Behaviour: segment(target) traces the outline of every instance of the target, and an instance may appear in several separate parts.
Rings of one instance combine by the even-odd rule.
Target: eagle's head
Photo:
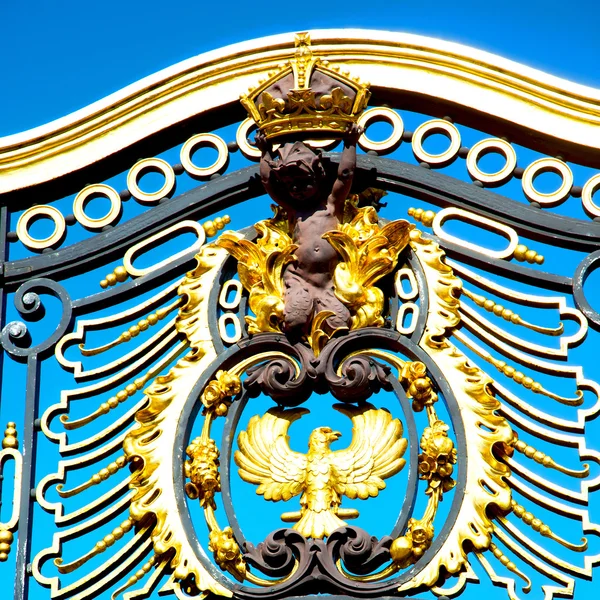
[[[309,438],[309,450],[328,449],[330,444],[330,443],[340,438],[342,434],[338,431],[331,430],[331,427],[321,427],[314,429]]]

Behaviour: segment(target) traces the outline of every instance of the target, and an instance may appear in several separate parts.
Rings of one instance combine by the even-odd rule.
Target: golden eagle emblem
[[[344,510],[340,508],[342,494],[354,499],[366,499],[377,496],[386,486],[383,480],[397,474],[406,463],[402,457],[407,447],[407,440],[402,437],[403,429],[400,420],[392,418],[388,411],[365,405],[361,407],[336,406],[338,410],[351,418],[353,425],[353,437],[350,445],[346,450],[332,451],[329,444],[341,437],[341,433],[328,427],[318,427],[309,435],[308,452],[304,454],[290,450],[288,432],[289,425],[308,411],[304,409],[285,410],[271,409],[262,417],[254,416],[250,419],[247,430],[241,432],[238,438],[239,450],[234,453],[240,476],[244,481],[258,485],[257,493],[272,501],[287,500],[302,493],[300,512],[282,514],[283,521],[296,521],[293,528],[306,537],[321,538],[346,525],[340,517],[351,518],[359,516],[357,510]]]

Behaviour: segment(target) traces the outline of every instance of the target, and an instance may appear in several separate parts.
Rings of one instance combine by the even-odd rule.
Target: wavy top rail
[[[353,74],[371,83],[376,96],[400,98],[400,106],[436,113],[448,111],[456,119],[498,135],[507,135],[514,141],[551,154],[561,154],[565,160],[600,167],[600,90],[573,83],[480,50],[419,35],[371,30],[340,29],[310,31],[313,53],[346,64]],[[81,169],[189,118],[237,101],[239,95],[280,62],[291,57],[294,51],[294,35],[290,33],[266,37],[229,46],[191,58],[143,79],[103,99],[65,117],[28,131],[0,138],[0,194],[46,182]]]

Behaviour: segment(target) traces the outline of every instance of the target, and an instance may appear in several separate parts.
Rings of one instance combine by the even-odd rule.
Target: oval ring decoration
[[[180,161],[186,172],[192,176],[202,178],[206,178],[220,171],[226,166],[229,155],[229,151],[227,145],[223,139],[215,134],[207,133],[195,135],[185,142],[180,152]],[[206,167],[199,167],[192,162],[192,155],[194,151],[203,147],[212,147],[217,151],[218,155],[216,160],[210,165]]]
[[[16,229],[19,240],[28,248],[32,250],[41,250],[55,246],[61,242],[66,230],[66,225],[64,217],[58,209],[52,206],[46,205],[41,205],[29,208],[19,218]],[[52,220],[54,224],[54,229],[53,233],[45,238],[35,238],[30,235],[29,230],[29,226],[32,221],[43,217],[46,217]]]
[[[227,312],[219,317],[218,323],[219,333],[223,341],[230,344],[234,344],[240,340],[242,336],[242,330],[239,318],[235,313]],[[234,329],[234,333],[230,334],[226,328],[229,323],[233,325]]]
[[[461,138],[460,133],[456,127],[450,122],[440,119],[433,119],[422,124],[414,132],[412,140],[412,147],[415,157],[420,161],[436,167],[442,167],[448,165],[457,157],[461,144]],[[441,153],[437,154],[432,154],[426,151],[423,147],[423,143],[427,138],[436,133],[442,134],[448,138],[450,142],[448,149]]]
[[[173,190],[175,186],[175,176],[172,166],[162,159],[156,158],[141,159],[130,170],[127,177],[127,186],[129,191],[136,200],[143,203],[154,203],[169,195]],[[165,180],[161,188],[155,192],[149,193],[142,191],[139,186],[138,181],[144,173],[149,171],[159,172],[164,176]]]
[[[242,297],[243,287],[240,281],[236,279],[228,279],[223,285],[219,297],[219,303],[222,308],[227,309],[234,309],[238,307]],[[234,290],[234,295],[231,300],[227,300],[230,290]]]
[[[522,187],[525,194],[530,201],[536,202],[545,207],[552,207],[561,203],[567,199],[573,184],[573,175],[571,169],[563,161],[553,158],[542,158],[533,162],[525,169],[522,179]],[[534,184],[535,178],[545,172],[553,172],[559,175],[562,180],[560,187],[556,191],[549,193],[542,193],[535,189]]]
[[[401,142],[404,129],[403,121],[399,114],[390,108],[384,107],[377,107],[365,111],[358,121],[358,125],[364,128],[364,132],[358,142],[359,146],[366,151],[372,150],[381,153],[385,153],[393,151]],[[376,142],[367,137],[367,132],[369,125],[378,122],[386,122],[392,126],[392,133],[384,140]]]
[[[132,277],[139,277],[156,270],[193,250],[197,250],[203,245],[206,238],[206,234],[203,227],[194,221],[187,220],[176,224],[168,228],[153,235],[129,248],[125,254],[123,264],[128,274]],[[133,266],[133,260],[137,254],[147,246],[152,246],[153,242],[166,238],[171,234],[178,231],[187,231],[191,231],[197,234],[197,240],[189,247],[149,267],[143,268],[137,268]]]
[[[459,208],[452,207],[448,207],[437,213],[432,224],[432,228],[435,235],[444,240],[458,245],[484,255],[497,259],[507,259],[512,257],[519,241],[518,236],[514,229],[503,224]],[[460,220],[467,221],[491,231],[495,230],[504,237],[508,238],[509,244],[504,250],[491,250],[461,239],[447,233],[442,228],[444,222],[452,218]]]
[[[78,222],[87,229],[95,230],[99,230],[114,223],[119,218],[121,211],[122,203],[119,193],[113,188],[104,184],[95,184],[87,186],[78,193],[73,202],[73,212]],[[107,214],[99,218],[93,218],[88,216],[85,212],[85,204],[87,200],[97,196],[101,196],[108,199],[111,204],[110,208]]]
[[[466,159],[466,163],[469,174],[472,178],[490,186],[495,185],[502,185],[511,179],[513,172],[517,165],[517,157],[514,148],[505,140],[497,138],[488,138],[478,142],[470,149]],[[502,155],[505,159],[505,165],[497,171],[490,173],[482,171],[478,164],[479,159],[489,153],[497,153]]]

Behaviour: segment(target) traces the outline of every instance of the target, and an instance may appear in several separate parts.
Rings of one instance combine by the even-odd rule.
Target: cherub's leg
[[[329,317],[327,320],[327,324],[332,328],[349,327],[351,314],[348,309],[335,295],[332,289],[319,290],[321,291],[315,300],[315,315],[322,311],[330,311],[334,313],[334,316]]]
[[[284,298],[285,305],[284,310],[284,321],[286,331],[305,330],[313,312],[313,296],[308,284],[296,275],[286,273],[284,276],[285,289]]]

